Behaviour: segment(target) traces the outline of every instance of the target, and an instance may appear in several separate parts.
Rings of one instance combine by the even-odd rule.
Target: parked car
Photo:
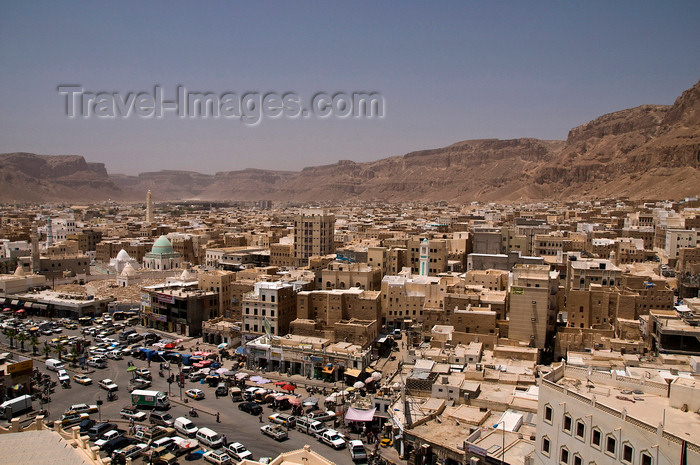
[[[69,426],[77,424],[84,420],[89,419],[89,415],[86,413],[80,413],[73,411],[67,411],[61,418],[61,422],[62,426]]]
[[[152,376],[151,372],[147,369],[138,369],[134,372],[136,377],[151,381],[152,381]]]
[[[95,441],[94,445],[102,450],[107,443],[112,440],[124,435],[124,431],[115,429],[105,432],[100,438]]]
[[[340,435],[336,430],[327,430],[319,436],[319,441],[320,441],[336,449],[343,449],[346,445],[346,441]]]
[[[218,450],[211,450],[203,454],[204,460],[217,465],[227,465],[232,463],[232,459],[224,449],[220,449]]]
[[[92,379],[86,375],[78,374],[73,376],[73,380],[77,383],[83,385],[88,385],[92,384]]]
[[[252,402],[246,402],[238,404],[238,409],[242,411],[246,412],[252,415],[258,415],[262,413],[263,409],[259,404]]]
[[[270,421],[281,425],[288,426],[292,429],[296,424],[296,418],[291,415],[283,413],[274,413],[268,417]]]
[[[199,389],[190,389],[184,392],[189,397],[196,400],[200,400],[205,398],[205,395],[203,391]]]
[[[353,461],[367,461],[367,454],[366,450],[362,441],[358,440],[350,440],[348,447],[351,457]]]
[[[86,435],[89,430],[96,422],[97,421],[87,418],[89,419],[82,420],[78,425],[80,428],[80,435]]]
[[[100,387],[108,391],[109,392],[113,392],[118,390],[118,385],[111,379],[104,379],[98,382]]]
[[[236,443],[229,444],[226,449],[231,456],[232,457],[239,462],[245,460],[252,460],[253,456],[251,452],[242,444],[238,442],[234,442]]]
[[[288,438],[288,434],[287,434],[286,430],[279,425],[274,425],[268,424],[264,425],[260,428],[262,433],[269,436],[278,441],[281,441]]]
[[[193,372],[189,374],[188,379],[192,382],[197,382],[203,379],[207,376],[206,373],[205,373],[198,371],[197,372]]]
[[[309,419],[323,422],[335,419],[336,415],[335,412],[330,411],[326,410],[328,411],[320,412],[322,411],[312,412],[307,415]]]
[[[174,425],[174,421],[173,416],[166,412],[156,411],[152,411],[149,416],[149,420],[151,424],[154,424],[167,427],[171,427]]]
[[[145,421],[147,417],[146,413],[141,411],[136,408],[131,406],[128,406],[123,408],[120,412],[121,417],[128,419],[132,419],[135,421]]]
[[[87,414],[99,412],[98,411],[98,406],[96,405],[90,405],[83,403],[79,404],[77,404],[71,405],[70,409],[79,413],[89,413]]]
[[[141,456],[144,451],[148,446],[144,443],[137,443],[125,447],[119,450],[115,450],[112,456],[113,460],[117,461],[112,463],[126,463],[126,458],[131,458],[132,460]]]

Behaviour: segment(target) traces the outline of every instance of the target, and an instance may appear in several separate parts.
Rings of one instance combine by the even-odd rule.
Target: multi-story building
[[[143,326],[192,337],[202,336],[202,322],[219,316],[218,292],[198,289],[198,282],[175,282],[150,286],[142,288],[141,316]]]
[[[87,228],[89,229],[84,229],[80,232],[66,235],[66,239],[77,241],[78,245],[78,249],[83,253],[90,251],[95,251],[98,243],[102,240],[102,231],[97,230]]]
[[[309,258],[313,256],[322,256],[334,253],[334,238],[335,216],[324,209],[306,209],[294,217],[294,252],[295,266],[299,267],[307,265]]]
[[[680,253],[680,250],[684,248],[692,248],[700,246],[700,237],[697,231],[691,230],[668,229],[666,232],[665,251],[666,255],[669,260],[674,260],[678,258]]]
[[[610,260],[604,259],[583,259],[573,254],[569,254],[567,265],[566,288],[567,292],[573,289],[588,289],[591,284],[599,284],[603,287],[611,287],[619,284],[622,276],[622,270],[613,264]]]
[[[321,271],[323,287],[325,289],[347,289],[353,287],[369,290],[379,290],[381,287],[381,282],[382,276],[380,268],[361,263],[347,263],[331,262],[328,267]]]
[[[532,347],[543,349],[550,347],[554,334],[557,311],[557,293],[559,281],[559,273],[555,271],[550,271],[549,266],[543,265],[516,265],[513,270],[513,283],[510,290],[510,303],[508,337],[513,340],[527,343]]]
[[[608,371],[604,372],[561,364],[540,379],[534,464],[599,465],[687,465],[700,463],[700,422],[696,412],[700,407],[700,385],[695,379],[676,377],[668,384],[656,370],[643,370],[640,377]]]
[[[269,331],[271,335],[285,335],[289,333],[289,325],[297,316],[297,292],[302,288],[297,284],[292,284],[276,281],[274,282],[255,282],[253,291],[244,296],[242,304],[243,309],[242,320],[243,324],[242,331],[248,341]]]
[[[236,279],[236,275],[234,272],[218,270],[207,272],[197,272],[198,288],[205,291],[216,292],[218,295],[219,309],[218,314],[223,317],[228,318],[232,318],[233,314],[233,288],[232,284]]]

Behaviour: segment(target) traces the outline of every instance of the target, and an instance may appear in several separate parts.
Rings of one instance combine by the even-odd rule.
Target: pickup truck
[[[156,426],[149,429],[141,430],[136,432],[135,438],[140,442],[149,444],[161,438],[166,437],[170,437],[175,436],[176,432],[174,428],[169,428],[158,426]]]
[[[288,438],[288,435],[284,428],[278,425],[267,424],[260,428],[262,433],[269,436],[278,441],[284,440]]]
[[[120,416],[127,419],[132,419],[138,422],[145,421],[147,418],[147,414],[139,410],[135,407],[130,407],[128,406],[123,408],[120,412]]]
[[[341,449],[346,446],[346,442],[337,431],[333,430],[327,430],[319,436],[319,441],[320,441],[336,449]]]

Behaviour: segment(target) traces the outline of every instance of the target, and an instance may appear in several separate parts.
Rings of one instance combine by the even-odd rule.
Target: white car
[[[121,436],[124,434],[122,431],[114,430],[110,430],[102,435],[99,439],[95,441],[94,445],[98,447],[101,451],[108,442]]]
[[[199,400],[205,398],[205,395],[203,391],[199,389],[190,389],[185,392],[187,396],[193,398],[191,399]]]
[[[248,460],[252,460],[252,454],[242,443],[236,442],[227,446],[227,450],[230,455],[239,462],[246,459]]]
[[[113,380],[109,379],[104,379],[98,382],[100,387],[108,391],[109,392],[117,391],[118,390],[118,386]]]
[[[336,449],[341,449],[346,446],[346,442],[340,435],[337,431],[333,430],[327,430],[319,436],[319,441],[320,441]]]
[[[106,357],[112,359],[116,360],[120,360],[123,358],[120,350],[113,350],[106,353]]]
[[[89,413],[87,414],[99,412],[98,411],[98,406],[96,405],[90,405],[83,403],[81,404],[76,404],[72,405],[69,409],[75,411],[79,413]]]
[[[58,377],[58,381],[61,383],[66,382],[70,382],[70,377],[66,371],[62,369],[60,371],[59,369],[57,373]]]
[[[211,450],[203,454],[204,460],[217,465],[227,465],[232,463],[231,458],[224,450],[220,449],[218,450]]]

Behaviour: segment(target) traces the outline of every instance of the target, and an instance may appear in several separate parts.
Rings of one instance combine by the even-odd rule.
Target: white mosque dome
[[[14,273],[14,276],[19,276],[17,277],[26,276],[23,265],[20,263],[18,263],[18,265]]]
[[[119,253],[117,255],[116,260],[122,262],[128,262],[132,259],[131,258],[127,252],[123,249],[121,249]]]
[[[180,280],[183,281],[189,281],[193,279],[194,279],[194,275],[186,269],[181,273],[180,278]]]
[[[124,267],[120,275],[124,277],[135,277],[137,273],[136,272],[136,271],[130,263],[127,263]]]

